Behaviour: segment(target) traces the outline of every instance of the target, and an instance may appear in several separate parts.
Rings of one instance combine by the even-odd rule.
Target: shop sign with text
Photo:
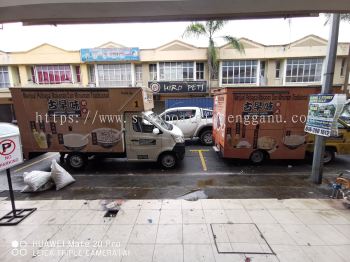
[[[157,81],[159,82],[151,81],[153,82],[149,82],[149,87],[153,92],[154,93],[164,94],[179,93],[206,93],[207,91],[207,82],[205,81]]]

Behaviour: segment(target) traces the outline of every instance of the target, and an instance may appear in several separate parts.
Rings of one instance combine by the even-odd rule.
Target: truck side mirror
[[[145,125],[152,125],[148,120],[144,119],[143,118],[142,123]]]
[[[157,128],[154,128],[152,132],[154,135],[158,135],[160,132],[161,131]]]

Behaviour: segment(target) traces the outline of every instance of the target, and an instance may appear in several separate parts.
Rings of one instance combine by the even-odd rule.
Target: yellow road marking
[[[34,162],[24,166],[15,170],[14,172],[18,172],[22,170],[38,163],[42,161],[57,155],[59,154],[53,154],[55,155],[51,155],[39,160],[38,160]]]
[[[207,171],[207,167],[206,162],[204,157],[203,152],[207,152],[210,150],[205,150],[201,149],[199,150],[190,150],[190,152],[198,152],[201,162],[203,170],[203,171]]]

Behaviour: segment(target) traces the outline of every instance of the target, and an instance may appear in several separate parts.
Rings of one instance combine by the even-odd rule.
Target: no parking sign
[[[11,124],[5,123],[0,123],[0,171],[6,170],[23,162],[23,157],[20,140],[19,131],[17,126]]]
[[[28,208],[16,209],[10,171],[10,168],[19,164],[23,162],[23,157],[20,140],[20,136],[18,127],[12,124],[6,123],[0,123],[0,171],[5,170],[7,175],[12,211],[11,211],[0,218],[0,226],[4,226],[17,225],[36,210],[36,208]]]

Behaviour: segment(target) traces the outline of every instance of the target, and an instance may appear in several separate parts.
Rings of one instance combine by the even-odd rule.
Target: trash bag
[[[41,187],[34,191],[29,185],[26,185],[21,191],[21,193],[25,193],[40,192],[48,190],[54,187],[55,186],[54,182],[50,179],[47,183],[41,186]]]
[[[29,172],[26,172],[23,174],[24,182],[28,187],[28,190],[31,190],[31,192],[35,192],[36,191],[41,187],[51,180],[51,172],[37,171],[33,171]]]
[[[64,168],[63,168],[57,163],[55,159],[52,160],[51,169],[51,177],[56,185],[56,190],[59,190],[76,181],[75,180]]]

